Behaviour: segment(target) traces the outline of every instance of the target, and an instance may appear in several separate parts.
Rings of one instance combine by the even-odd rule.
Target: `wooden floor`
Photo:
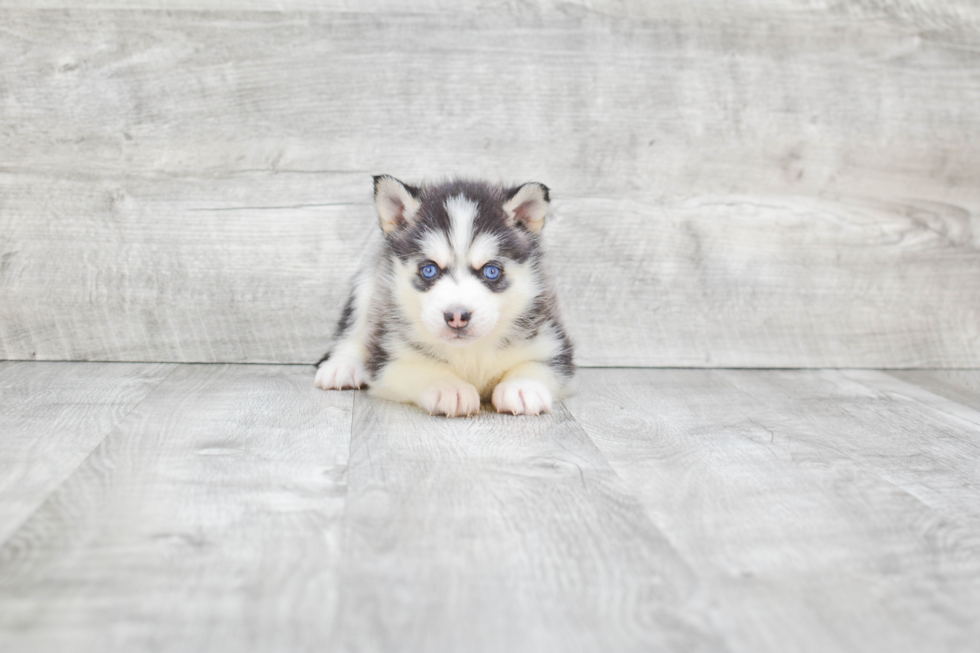
[[[980,371],[936,372],[585,369],[580,374],[580,393],[544,418],[517,418],[485,412],[469,421],[432,418],[413,407],[377,401],[357,392],[326,393],[312,388],[312,368],[295,366],[0,362],[0,646],[5,653],[61,651],[976,651],[980,627]]]

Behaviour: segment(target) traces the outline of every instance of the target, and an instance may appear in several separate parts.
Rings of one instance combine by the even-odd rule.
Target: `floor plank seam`
[[[343,627],[342,617],[345,598],[345,592],[343,592],[345,571],[348,566],[345,562],[350,559],[348,552],[350,537],[350,526],[349,522],[350,506],[350,474],[355,434],[354,430],[358,406],[361,400],[361,390],[355,390],[352,395],[349,429],[347,459],[345,463],[344,480],[343,510],[340,519],[340,535],[338,567],[340,571],[338,583],[338,599],[335,603],[333,613],[330,618],[331,624],[329,631],[332,635],[332,640],[339,640]],[[328,645],[325,650],[332,650],[334,646]]]
[[[85,456],[54,486],[48,491],[31,512],[26,515],[9,531],[8,535],[0,540],[0,549],[16,536],[24,525],[28,522],[45,506],[52,496],[56,494],[91,457],[120,426],[169,378],[180,368],[181,364],[170,363],[172,369],[163,376],[131,409],[121,416],[112,428],[107,429],[105,433]]]
[[[593,435],[586,426],[579,419],[565,400],[561,402],[566,412],[599,454],[622,491],[633,501],[637,509],[657,530],[675,554],[694,570],[696,566],[696,561],[688,556],[681,545],[662,524],[658,522],[628,478],[624,477],[596,441]],[[586,481],[584,472],[579,468],[584,486]],[[569,451],[560,441],[559,444],[564,450]]]
[[[900,389],[895,388],[885,389],[872,386],[865,381],[845,374],[847,378],[873,391],[887,394],[892,398],[899,397],[914,403],[918,406],[938,411],[957,420],[970,425],[976,428],[980,428],[980,410],[976,407],[965,404],[934,392],[922,386],[904,380],[891,374],[886,370],[875,370],[887,375],[894,383],[914,389],[914,392],[904,392]],[[918,393],[926,395],[931,401],[927,402],[921,398],[913,395]],[[956,409],[949,409],[948,404],[954,405]],[[969,413],[971,416],[965,416],[964,412]]]

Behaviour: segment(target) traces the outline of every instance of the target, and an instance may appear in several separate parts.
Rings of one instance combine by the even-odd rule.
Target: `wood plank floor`
[[[542,418],[516,418],[484,412],[469,421],[433,418],[412,407],[378,401],[356,392],[328,393],[313,389],[311,367],[291,366],[0,362],[0,651],[70,651],[976,651],[980,627],[980,371],[756,370],[582,369],[578,394]]]

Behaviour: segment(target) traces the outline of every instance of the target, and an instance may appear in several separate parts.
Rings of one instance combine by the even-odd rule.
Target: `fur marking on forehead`
[[[473,231],[474,221],[479,211],[477,204],[463,195],[459,194],[446,199],[444,206],[450,219],[450,243],[458,258],[465,259],[467,251],[473,238]]]
[[[474,269],[478,269],[498,256],[499,246],[498,239],[492,235],[487,233],[480,233],[475,236],[468,252],[468,260],[470,264]]]
[[[426,233],[421,242],[421,250],[424,256],[433,261],[441,268],[445,269],[449,266],[453,257],[451,248],[446,239],[445,234],[439,231],[430,231]]]

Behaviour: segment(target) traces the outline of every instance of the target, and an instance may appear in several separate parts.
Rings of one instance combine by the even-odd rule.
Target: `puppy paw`
[[[455,417],[475,415],[480,412],[480,397],[478,391],[473,385],[460,381],[456,383],[447,383],[434,386],[428,389],[422,396],[419,404],[432,415],[445,415],[449,417]]]
[[[332,357],[319,366],[316,373],[314,386],[325,390],[353,388],[360,388],[367,385],[368,377],[362,362],[355,359],[344,357]]]
[[[496,386],[492,395],[492,403],[499,413],[510,413],[516,415],[535,415],[552,412],[552,395],[545,385],[535,380],[518,378],[503,381]]]

